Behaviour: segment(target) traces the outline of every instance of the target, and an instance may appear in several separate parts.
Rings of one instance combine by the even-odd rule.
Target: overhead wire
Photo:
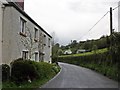
[[[102,20],[110,11],[109,11],[105,13],[94,25],[82,36],[79,38],[81,39],[89,32]]]
[[[115,10],[120,7],[120,5],[119,5],[116,7],[112,9]]]
[[[110,11],[107,11],[96,23],[91,27],[93,28],[91,28],[82,36],[79,38],[81,39],[89,32],[102,20]],[[113,11],[120,7],[120,5],[119,5],[111,10],[113,10]]]

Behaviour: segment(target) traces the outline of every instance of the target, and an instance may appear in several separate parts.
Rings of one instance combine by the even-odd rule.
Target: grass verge
[[[36,79],[31,82],[32,83],[28,82],[23,82],[18,85],[19,84],[15,84],[17,83],[11,80],[4,81],[2,84],[2,90],[20,90],[18,89],[23,90],[34,90],[41,87],[43,85],[50,80],[57,74],[58,74],[59,70],[60,72],[60,67],[58,65],[54,64],[52,64],[52,68],[53,66],[52,70],[52,74],[48,74],[50,75],[44,77],[40,79]]]

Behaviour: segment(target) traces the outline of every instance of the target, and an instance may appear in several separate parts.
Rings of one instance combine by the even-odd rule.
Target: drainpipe
[[[3,51],[3,47],[2,47],[3,45],[3,36],[4,24],[4,13],[5,7],[2,3],[2,8],[1,6],[2,10],[2,37],[1,35],[2,39],[2,42],[1,40],[2,44],[1,46],[2,48],[2,50],[0,51]],[[1,58],[1,60],[2,60],[2,59]],[[3,64],[3,61],[2,62]]]
[[[1,21],[0,19],[1,25],[1,26],[0,30],[1,28],[0,33],[1,34],[0,37],[1,38],[0,42],[1,46],[0,44],[1,52],[0,50],[1,55],[0,58],[1,56],[0,60],[1,58],[0,65],[4,64],[3,63],[3,54],[2,56],[3,52],[2,54],[3,49],[2,45],[3,47],[3,29],[4,17],[4,6],[2,2],[0,2],[1,6],[0,9],[1,7]],[[0,71],[1,75],[0,76],[0,82],[2,85],[2,68],[1,66]],[[0,90],[2,87],[3,86],[0,86]]]
[[[5,5],[2,5],[2,11],[3,9],[2,14],[2,39],[1,43],[2,41],[2,46],[3,46],[4,41],[3,40],[3,36],[4,24],[4,19],[5,9]],[[11,65],[9,65],[10,67],[10,78],[11,76]],[[2,47],[2,51],[3,51],[3,47]],[[3,64],[3,59],[2,62]]]

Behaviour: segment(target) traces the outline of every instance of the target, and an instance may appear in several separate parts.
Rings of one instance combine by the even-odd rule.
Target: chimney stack
[[[24,10],[24,0],[16,0],[16,4],[23,10]]]

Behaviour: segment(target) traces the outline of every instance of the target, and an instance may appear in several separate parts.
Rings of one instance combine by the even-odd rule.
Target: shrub
[[[32,79],[31,80],[35,79],[38,75],[37,76],[37,71],[34,65],[33,66],[33,61],[23,60],[17,60],[13,62],[11,66],[12,66],[11,72],[12,80],[16,82],[20,82],[19,83],[21,82],[28,81],[28,79]]]
[[[11,72],[12,76],[11,74],[12,78],[12,81],[14,81],[19,84],[20,83],[29,81],[28,80],[28,79],[32,80],[39,79],[40,79],[40,80],[44,78],[48,78],[55,75],[57,71],[53,70],[55,69],[54,65],[48,63],[42,62],[36,62],[28,60],[24,60],[20,59],[19,60],[15,60],[15,61],[11,63],[12,68]]]
[[[5,64],[2,64],[2,81],[6,81],[9,80],[10,76],[10,69],[9,65]]]
[[[52,72],[53,74],[52,69],[52,65],[48,63],[42,62],[38,62],[40,63],[34,63],[35,66],[39,77],[37,78],[41,79],[46,77],[47,79]]]
[[[60,70],[60,66],[59,68],[58,64],[55,63],[51,64],[53,65],[53,69],[52,67],[53,71],[57,74]]]

